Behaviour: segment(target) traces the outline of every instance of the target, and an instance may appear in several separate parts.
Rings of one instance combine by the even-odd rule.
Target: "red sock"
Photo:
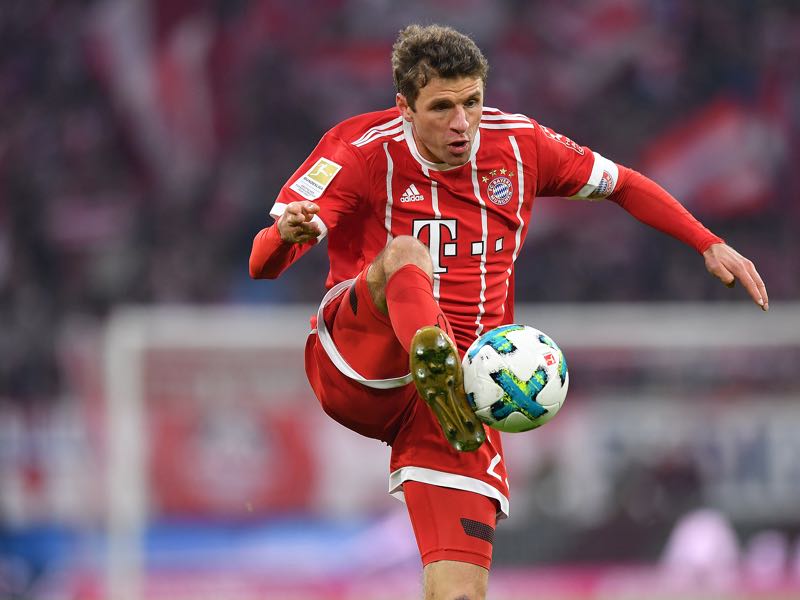
[[[452,329],[433,295],[432,285],[429,275],[415,264],[407,264],[396,271],[388,280],[385,291],[389,315],[395,333],[402,346],[408,351],[413,337],[418,329],[430,325],[439,326],[455,341]]]

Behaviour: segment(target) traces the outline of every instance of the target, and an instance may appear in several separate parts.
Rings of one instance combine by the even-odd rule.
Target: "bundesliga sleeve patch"
[[[321,197],[326,189],[341,169],[342,166],[326,158],[319,158],[309,170],[292,184],[290,186],[291,189],[308,200],[315,200]]]

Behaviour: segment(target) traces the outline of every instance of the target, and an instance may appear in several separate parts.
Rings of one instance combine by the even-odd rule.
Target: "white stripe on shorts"
[[[349,365],[341,355],[327,329],[323,316],[324,308],[342,294],[347,292],[356,279],[351,279],[339,283],[333,286],[324,297],[317,312],[317,326],[316,333],[324,350],[333,363],[342,374],[368,387],[375,389],[390,389],[405,386],[413,380],[410,373],[400,377],[385,379],[372,380],[365,378]]]

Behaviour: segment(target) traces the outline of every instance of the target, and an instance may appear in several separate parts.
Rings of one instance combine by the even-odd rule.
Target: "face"
[[[452,166],[460,166],[468,161],[481,118],[483,103],[483,81],[479,78],[469,77],[447,78],[434,77],[420,90],[415,105],[415,109],[411,108],[403,95],[397,94],[397,105],[405,119],[412,123],[415,141],[420,153],[425,159],[437,163],[446,163]]]

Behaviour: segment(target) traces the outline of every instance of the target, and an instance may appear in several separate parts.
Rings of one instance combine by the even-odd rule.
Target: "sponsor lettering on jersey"
[[[316,200],[321,196],[337,174],[341,170],[342,166],[326,158],[319,158],[310,169],[289,187],[302,196],[309,200]]]
[[[425,200],[424,196],[419,192],[414,184],[410,184],[402,195],[400,201],[404,203],[411,202],[419,202]]]
[[[571,149],[580,155],[584,155],[584,149],[569,138],[561,134],[555,132],[547,127],[539,125],[545,136]]]
[[[431,256],[433,269],[434,274],[448,273],[448,267],[441,265],[442,257],[451,257],[457,255],[457,246],[455,242],[457,235],[457,220],[453,219],[414,219],[412,227],[412,235],[421,240],[423,231],[427,230],[428,240],[428,245]],[[452,241],[450,242],[444,242],[443,235],[443,230],[447,230]]]

